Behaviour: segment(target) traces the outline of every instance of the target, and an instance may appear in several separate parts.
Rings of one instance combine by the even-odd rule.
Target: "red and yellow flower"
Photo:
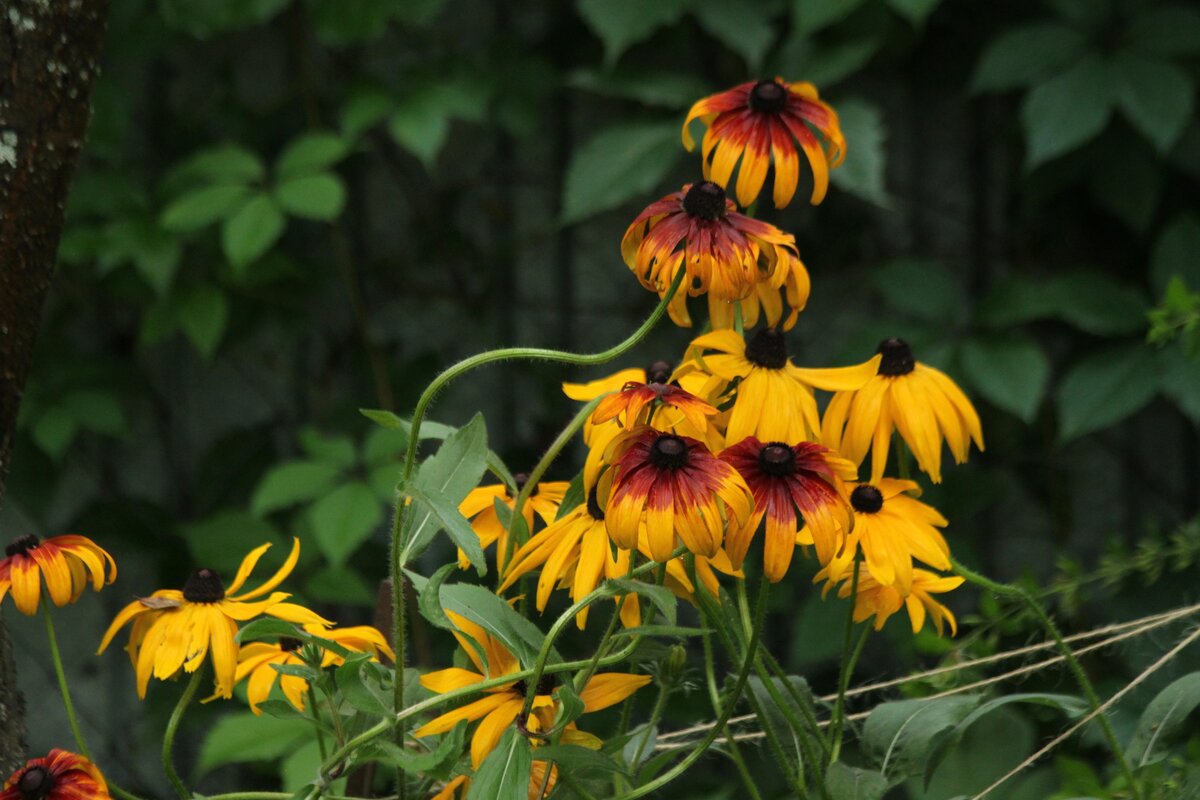
[[[764,573],[770,582],[779,582],[786,573],[798,543],[814,545],[820,563],[828,563],[841,548],[851,522],[845,481],[855,479],[857,472],[855,466],[822,445],[806,442],[790,445],[778,442],[764,444],[753,436],[721,452],[720,458],[733,466],[749,485],[754,497],[754,511],[747,526],[730,532],[726,539],[726,549],[734,566],[740,567],[759,525],[766,519],[763,561]]]
[[[860,574],[853,616],[855,623],[874,617],[876,630],[880,630],[889,618],[903,606],[907,611],[914,634],[920,632],[925,623],[927,616],[933,620],[938,635],[943,636],[945,625],[949,625],[951,636],[957,635],[955,616],[945,605],[934,599],[932,595],[946,593],[959,587],[965,579],[955,576],[942,576],[924,569],[915,569],[908,592],[903,592],[894,586],[880,583],[870,574]],[[852,581],[848,579],[841,583],[837,595],[842,598],[848,598],[852,590]]]
[[[689,127],[693,120],[701,120],[707,127],[701,147],[705,178],[726,187],[740,162],[736,188],[737,202],[745,208],[755,202],[764,184],[769,166],[774,163],[773,201],[776,208],[783,208],[791,201],[799,180],[799,148],[805,155],[813,174],[812,205],[820,204],[827,192],[829,169],[843,163],[846,146],[836,111],[821,99],[813,84],[803,82],[791,83],[777,78],[744,83],[731,89],[702,99],[692,106],[683,125],[682,136],[684,145],[690,152],[695,146]]]
[[[483,550],[496,543],[496,561],[498,571],[503,572],[508,562],[510,553],[508,528],[500,522],[495,506],[497,498],[511,511],[515,507],[516,496],[505,483],[478,487],[470,492],[460,504],[459,509],[463,516],[470,520],[472,528],[478,536]],[[533,490],[522,507],[522,516],[529,531],[534,531],[535,514],[547,524],[553,521],[557,515],[557,511],[569,484],[565,482],[540,482]],[[517,495],[523,489],[528,476],[524,473],[518,473],[515,477]],[[457,560],[461,569],[470,568],[470,562],[465,553],[459,549]]]
[[[84,756],[53,748],[46,757],[30,759],[7,779],[0,794],[0,800],[108,800],[110,796],[106,782],[98,768]]]
[[[599,425],[615,419],[622,428],[632,428],[642,424],[651,424],[651,417],[660,409],[676,409],[693,429],[703,431],[708,425],[707,417],[718,413],[716,408],[675,384],[660,382],[653,383],[629,381],[619,390],[600,401],[590,418],[592,425]]]
[[[95,592],[114,581],[117,574],[115,562],[109,554],[88,538],[77,535],[62,535],[41,541],[31,535],[13,541],[5,549],[5,558],[0,561],[0,602],[11,592],[14,603],[20,613],[31,616],[37,613],[43,584],[51,601],[58,607],[77,602],[90,582]]]

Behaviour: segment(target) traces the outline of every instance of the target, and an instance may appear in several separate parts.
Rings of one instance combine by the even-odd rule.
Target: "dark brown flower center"
[[[10,557],[17,555],[28,555],[29,552],[38,546],[39,542],[38,537],[30,535],[19,538],[5,547],[5,556]]]
[[[596,521],[602,521],[606,518],[604,512],[598,502],[598,498],[597,487],[593,486],[593,488],[589,491],[586,504],[588,514]]]
[[[688,446],[680,437],[668,434],[658,436],[651,446],[649,456],[651,463],[660,468],[667,469],[676,469],[685,465],[688,460]]]
[[[26,770],[22,775],[17,784],[17,788],[22,798],[26,800],[39,800],[47,796],[53,788],[54,782],[49,772],[44,767],[36,766]]]
[[[795,453],[793,449],[785,444],[776,442],[765,445],[760,451],[758,461],[761,471],[771,476],[780,477],[791,475],[795,472]]]
[[[857,512],[871,514],[878,512],[883,507],[883,497],[879,489],[869,484],[864,484],[855,488],[851,494],[850,499],[852,506]]]
[[[749,104],[751,109],[758,112],[777,113],[783,110],[787,102],[787,90],[775,80],[760,80],[752,89],[749,96]]]
[[[682,204],[684,211],[692,216],[711,221],[718,219],[725,215],[727,209],[725,192],[723,188],[717,184],[710,181],[704,181],[692,185],[685,195]]]
[[[915,362],[910,345],[901,338],[890,338],[882,340],[875,351],[883,356],[876,374],[891,376],[905,375],[913,371]]]
[[[543,675],[540,680],[536,688],[535,695],[549,695],[553,692],[557,685],[553,675]],[[523,696],[528,692],[528,683],[524,680],[519,680],[513,684],[513,691]]]
[[[660,384],[664,385],[669,383],[673,368],[672,364],[666,361],[659,360],[654,362],[646,368],[646,384]]]
[[[292,637],[281,637],[278,642],[281,650],[285,652],[293,652],[297,651],[303,646],[303,642],[299,639]]]
[[[215,603],[225,598],[225,590],[221,580],[216,572],[207,568],[202,568],[194,571],[188,578],[182,590],[183,596],[187,601],[195,603]]]
[[[529,480],[529,474],[524,472],[519,472],[513,476],[516,488],[518,494],[522,491]],[[530,496],[536,496],[539,490],[539,486],[536,485],[531,492]]]
[[[770,369],[781,369],[787,364],[788,354],[784,334],[780,331],[773,328],[764,328],[756,333],[747,344],[745,351],[746,358],[755,365]]]

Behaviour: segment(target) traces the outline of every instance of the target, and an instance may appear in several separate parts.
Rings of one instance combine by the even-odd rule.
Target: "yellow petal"
[[[580,694],[586,713],[595,712],[619,703],[631,695],[640,688],[651,682],[652,676],[617,673],[601,673],[591,677]]]
[[[478,726],[473,736],[471,746],[471,756],[473,768],[478,769],[483,760],[495,747],[506,730],[513,722],[523,706],[523,698],[508,699],[489,713]]]

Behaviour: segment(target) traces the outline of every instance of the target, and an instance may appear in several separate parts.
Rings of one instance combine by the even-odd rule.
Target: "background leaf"
[[[610,127],[592,137],[573,154],[567,169],[563,191],[563,223],[572,223],[645,195],[659,185],[681,156],[680,129],[677,123],[633,123]]]

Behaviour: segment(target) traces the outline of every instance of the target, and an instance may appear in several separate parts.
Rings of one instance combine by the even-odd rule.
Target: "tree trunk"
[[[18,411],[30,366],[45,297],[53,275],[68,188],[90,115],[90,97],[97,70],[108,0],[5,0],[0,18],[0,503],[9,471]],[[23,703],[17,689],[10,642],[0,620],[0,781],[24,761]]]

